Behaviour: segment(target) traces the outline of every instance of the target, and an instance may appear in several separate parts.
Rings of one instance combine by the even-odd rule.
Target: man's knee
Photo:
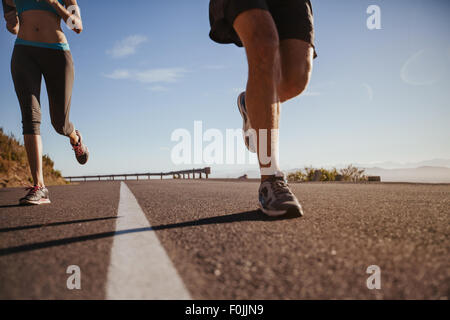
[[[282,75],[282,80],[280,85],[280,89],[282,97],[281,97],[283,101],[293,98],[299,95],[305,91],[309,83],[311,74],[311,67],[306,67],[294,73],[291,72],[289,75]]]
[[[287,99],[295,97],[299,95],[305,91],[308,85],[309,81],[309,76],[307,75],[299,75],[299,76],[293,79],[284,80],[282,90],[287,98]]]

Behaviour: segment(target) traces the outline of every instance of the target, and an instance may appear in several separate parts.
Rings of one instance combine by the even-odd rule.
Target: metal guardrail
[[[96,179],[99,181],[105,180],[109,181],[110,180],[114,181],[117,178],[125,180],[130,177],[136,177],[136,180],[139,180],[139,177],[147,177],[148,180],[152,176],[159,176],[162,181],[164,176],[171,176],[175,179],[187,179],[191,179],[192,174],[192,179],[196,179],[196,174],[198,174],[200,179],[202,179],[202,174],[205,174],[207,180],[212,169],[210,167],[206,167],[201,169],[193,169],[177,171],[166,172],[154,173],[146,173],[124,174],[114,174],[100,175],[78,176],[70,176],[63,178],[72,182],[72,180],[78,181],[82,180],[86,181]]]

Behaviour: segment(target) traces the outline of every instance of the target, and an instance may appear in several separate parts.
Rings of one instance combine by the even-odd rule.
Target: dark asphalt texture
[[[14,206],[25,193],[22,188],[0,189],[0,299],[104,299],[105,293],[104,289],[109,261],[119,197],[119,183],[102,182],[101,184],[90,183],[66,186],[48,187],[52,204],[47,205],[24,207]],[[81,290],[68,290],[66,284],[67,279],[70,275],[65,272],[70,265],[78,265],[81,270]]]
[[[293,184],[292,188],[304,207],[305,216],[301,218],[269,219],[256,210],[258,182],[150,180],[126,182],[138,201],[153,228],[157,235],[189,291],[194,299],[439,299],[450,297],[450,185],[313,183]],[[21,189],[0,189],[0,299],[31,299],[103,299],[119,199],[119,182],[89,182],[76,185],[49,188],[52,202],[50,206],[30,207],[12,207],[25,192]],[[75,264],[82,269],[82,290],[67,290],[66,285],[66,267]],[[371,264],[381,267],[381,290],[370,290],[366,287],[367,269]]]

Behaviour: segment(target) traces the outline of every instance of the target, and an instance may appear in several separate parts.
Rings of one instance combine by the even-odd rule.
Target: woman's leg
[[[78,141],[74,126],[70,121],[70,113],[72,90],[74,79],[74,68],[70,51],[48,49],[42,57],[42,67],[48,95],[51,122],[55,130],[60,134],[69,137],[72,144],[76,144]]]
[[[70,51],[50,50],[43,58],[43,74],[45,79],[48,95],[51,121],[54,128],[60,134],[69,137],[73,149],[77,160],[80,164],[84,164],[88,161],[89,153],[88,149],[84,143],[80,132],[76,131],[69,119],[71,102],[72,89],[74,80],[74,68],[72,58]]]
[[[25,46],[15,46],[11,62],[11,71],[16,93],[21,107],[24,141],[31,173],[35,185],[42,187],[44,186],[42,163],[42,142],[40,134],[41,111],[40,110],[40,97],[41,79],[42,75],[39,66],[34,60],[29,48]]]
[[[74,145],[78,144],[79,140],[79,136],[77,135],[75,129],[69,136],[70,142],[73,146]]]
[[[24,134],[24,142],[28,158],[29,165],[34,183],[35,186],[43,187],[45,186],[44,181],[43,175],[42,160],[42,140],[40,135]]]

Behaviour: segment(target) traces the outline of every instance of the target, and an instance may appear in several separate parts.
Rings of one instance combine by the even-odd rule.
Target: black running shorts
[[[275,22],[280,40],[289,39],[299,39],[309,43],[314,47],[314,36],[313,15],[312,6],[309,0],[210,0],[209,13],[211,27],[210,38],[219,43],[235,43],[237,46],[242,47],[242,43],[233,27],[234,21],[238,15],[245,11],[252,9],[262,9],[270,12]],[[316,51],[314,55],[316,58]]]

